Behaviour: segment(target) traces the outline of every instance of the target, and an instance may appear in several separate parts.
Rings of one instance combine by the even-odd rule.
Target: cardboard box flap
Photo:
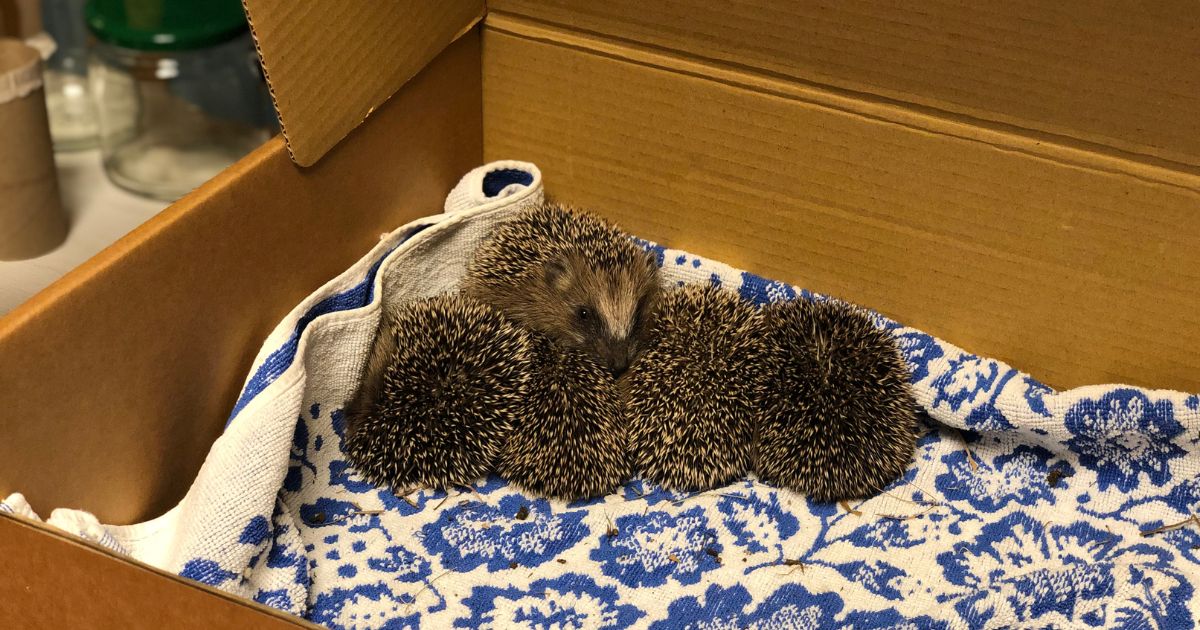
[[[1200,55],[1200,32],[1193,17],[1196,5],[1185,0],[1053,3],[1036,0],[982,3],[971,0],[943,0],[931,3],[876,2],[869,0],[834,2],[796,2],[785,0],[741,0],[733,4],[688,0],[661,3],[621,0],[599,3],[588,0],[489,0],[489,11],[496,15],[522,16],[544,24],[725,66],[822,87],[851,97],[890,101],[971,124],[1024,133],[1042,140],[1112,153],[1122,157],[1200,173],[1200,75],[1195,64]]]
[[[243,0],[290,155],[302,167],[315,163],[449,44],[479,21],[486,10],[482,0],[391,0],[384,2],[344,2],[340,0],[312,0],[298,3],[289,0]]]

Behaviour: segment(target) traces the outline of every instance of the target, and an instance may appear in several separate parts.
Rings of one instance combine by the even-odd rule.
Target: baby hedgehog
[[[414,483],[436,488],[470,483],[490,472],[526,399],[531,357],[531,336],[492,308],[460,295],[444,295],[407,303],[386,311],[366,366],[359,392],[347,407],[345,447],[349,459],[366,478],[377,484],[389,484],[397,488]]]
[[[513,427],[510,436],[503,447],[497,467],[499,475],[528,490],[549,496],[570,500],[586,498],[611,492],[628,477],[625,418],[615,383],[609,373],[588,356],[573,348],[560,346],[543,336],[534,333],[533,363],[524,415]]]
[[[478,249],[467,271],[463,289],[469,295],[504,312],[516,322],[545,335],[565,347],[576,349],[593,357],[615,375],[623,373],[643,347],[643,335],[652,318],[659,290],[658,269],[652,256],[615,227],[597,217],[548,202],[521,213],[500,225]]]
[[[651,336],[651,346],[627,374],[627,405],[630,418],[630,448],[635,464],[646,478],[673,490],[703,490],[732,480],[748,471],[755,419],[767,374],[766,350],[762,340],[762,323],[754,306],[740,299],[737,294],[707,285],[691,285],[664,294]]]
[[[908,367],[891,335],[875,326],[867,312],[845,303],[797,300],[765,307],[762,313],[776,368],[763,403],[758,432],[756,471],[762,480],[791,488],[820,501],[831,501],[874,494],[903,473],[914,452],[916,440],[916,403],[910,390]]]

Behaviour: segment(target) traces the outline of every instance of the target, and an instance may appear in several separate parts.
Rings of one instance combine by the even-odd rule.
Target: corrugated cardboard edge
[[[382,3],[345,3],[335,0],[294,3],[284,0],[242,0],[291,161],[301,166],[312,166],[448,46],[481,22],[487,10],[482,0],[448,0],[436,3],[417,0],[394,0]]]
[[[76,537],[44,524],[17,516],[0,513],[0,550],[10,562],[0,581],[0,610],[7,622],[22,628],[59,627],[54,621],[73,620],[71,627],[98,627],[105,621],[94,614],[97,609],[106,611],[127,627],[210,628],[214,622],[213,608],[223,611],[221,618],[238,623],[240,627],[289,628],[318,628],[308,621],[120,555],[95,543]],[[18,567],[23,556],[32,564],[40,560],[27,555],[28,549],[4,549],[9,545],[20,545],[20,538],[37,536],[39,552],[54,557],[54,567],[39,571],[11,570]],[[71,580],[71,574],[78,572],[94,573],[95,565],[105,567],[104,576],[95,576],[109,589],[97,592],[94,585]],[[156,586],[160,598],[148,597],[141,587]],[[202,604],[208,614],[198,614],[197,604]],[[136,626],[127,625],[133,617],[140,620]],[[44,597],[52,588],[55,597]]]

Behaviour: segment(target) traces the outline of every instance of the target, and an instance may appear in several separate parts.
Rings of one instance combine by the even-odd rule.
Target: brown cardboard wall
[[[1140,159],[1174,161],[1195,171],[1200,164],[1200,96],[1200,30],[1195,19],[1197,6],[1192,0],[1082,0],[1077,2],[941,0],[919,2],[856,0],[830,2],[771,0],[644,2],[637,0],[490,0],[490,11],[526,16],[586,33],[594,33],[735,67],[750,69],[862,96],[875,97],[931,108],[985,125],[1013,126],[1036,131],[1040,139],[1071,144],[1094,143]]]
[[[549,192],[598,208],[640,235],[867,305],[973,351],[1001,358],[1059,387],[1114,381],[1191,390],[1200,389],[1200,357],[1188,349],[1200,347],[1200,212],[1200,182],[1192,175],[1043,144],[1022,136],[987,132],[885,105],[835,99],[801,84],[677,61],[676,57],[490,14],[484,39],[485,157],[531,159],[544,170]]]
[[[127,523],[154,517],[182,497],[229,414],[255,352],[269,331],[300,300],[370,250],[380,234],[415,218],[440,211],[447,190],[481,159],[479,41],[474,32],[450,47],[373,117],[371,123],[339,145],[319,165],[301,171],[289,159],[281,140],[274,140],[0,320],[0,392],[5,392],[0,434],[0,494],[24,491],[40,512],[56,506],[92,510],[104,523]]]
[[[114,556],[110,553],[47,527],[38,526],[9,515],[0,514],[0,557],[4,557],[4,570],[0,572],[0,615],[5,627],[23,630],[53,630],[90,628],[133,630],[180,630],[222,628],[283,630],[315,626],[280,612]]]

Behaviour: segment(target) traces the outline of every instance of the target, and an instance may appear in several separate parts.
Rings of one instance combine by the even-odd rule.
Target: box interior
[[[783,37],[784,25],[844,42],[847,65],[874,73],[903,61],[924,69],[932,54],[925,40],[860,49],[847,34],[875,33],[877,16],[766,1],[723,21],[700,3],[689,3],[687,16],[669,12],[679,30],[649,28],[620,7],[583,9],[584,3],[496,2],[484,28],[484,159],[519,156],[542,166],[550,193],[602,210],[639,235],[862,304],[982,355],[1001,359],[1059,388],[1114,382],[1189,391],[1197,388],[1200,300],[1194,290],[1200,271],[1198,196],[1200,185],[1192,167],[1111,146],[1096,147],[1099,136],[1081,131],[1096,121],[1083,101],[1096,99],[1099,87],[1077,84],[1091,75],[1078,70],[1056,78],[1009,60],[988,57],[996,49],[1057,51],[1039,29],[1005,30],[1006,21],[958,2],[924,17],[949,32],[972,32],[942,64],[1009,84],[1023,78],[1028,100],[1061,88],[1078,101],[1054,107],[1051,114],[1078,117],[1069,124],[1037,119],[1028,130],[993,124],[973,124],[958,113],[931,110],[927,103],[897,103],[895,90],[858,83],[881,94],[863,96],[819,81],[841,67],[830,60],[805,60],[822,48],[806,39]],[[1151,137],[1134,133],[1166,115],[1184,129],[1193,124],[1192,108],[1134,108],[1124,110],[1126,126],[1105,125],[1110,134],[1128,130],[1126,146]],[[1018,119],[1008,84],[972,98],[977,107],[987,104],[993,121]],[[1104,89],[1134,100],[1151,93],[1141,74],[1124,71],[1103,82]],[[1128,25],[1112,14],[1102,28],[1140,38],[1151,16],[1131,9]],[[1155,72],[1190,62],[1157,48],[1135,50]],[[1096,24],[1057,13],[1059,32]],[[766,58],[787,61],[796,78],[771,68]],[[1079,137],[1056,143],[1042,129]],[[947,93],[961,84],[947,73],[941,83]],[[893,9],[895,25],[917,18]],[[898,70],[893,82],[913,80]],[[871,53],[875,64],[853,59]],[[1178,82],[1155,89],[1179,90]]]
[[[278,0],[246,0],[286,136],[271,141],[0,321],[0,391],[9,393],[0,446],[0,492],[24,491],[37,510],[78,506],[113,524],[158,516],[181,498],[222,428],[262,338],[294,304],[367,251],[381,232],[437,210],[459,175],[488,159],[532,160],[544,170],[550,195],[600,211],[640,236],[863,304],[980,354],[1002,359],[1059,389],[1107,381],[1196,392],[1200,382],[1200,295],[1194,289],[1200,270],[1200,149],[1196,118],[1200,80],[1190,69],[1200,50],[1200,32],[1188,28],[1184,3],[1119,3],[1068,11],[1031,0],[982,9],[967,1],[947,0],[915,11],[872,3],[813,4],[750,0],[717,10],[698,0],[648,7],[625,0],[602,5],[574,0],[493,0],[481,27],[479,2],[383,3],[351,10],[332,0],[295,9]]]

